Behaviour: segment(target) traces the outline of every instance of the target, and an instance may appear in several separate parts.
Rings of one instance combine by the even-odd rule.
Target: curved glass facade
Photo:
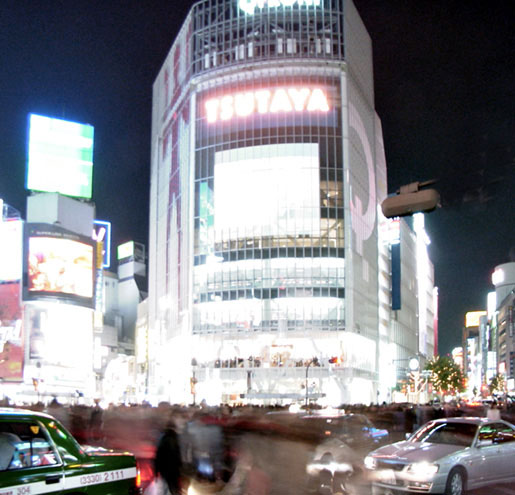
[[[391,369],[396,341],[391,335],[389,246],[379,238],[387,226],[377,210],[386,193],[386,168],[380,122],[374,110],[371,41],[351,0],[206,0],[194,4],[154,84],[153,108],[149,283],[150,386],[160,398],[190,400],[194,392],[214,403],[241,396],[268,401],[330,397],[330,403],[377,401],[382,371]],[[407,312],[398,312],[400,331],[413,335],[411,299]],[[329,359],[337,355],[341,364],[331,368]],[[315,380],[305,388],[308,373]]]
[[[344,325],[344,260],[342,136],[340,120],[339,81],[333,78],[280,76],[275,72],[270,78],[243,81],[199,93],[197,97],[195,155],[194,280],[193,287],[194,308],[193,333],[204,333],[232,330],[240,331],[317,330],[342,330]],[[221,115],[240,94],[252,108],[243,116],[237,114],[237,106],[229,119],[209,118],[209,105],[218,105]],[[270,107],[277,99],[285,109],[290,105],[292,110],[259,112],[254,94],[268,92]],[[321,110],[310,112],[306,108],[314,90],[318,90],[328,105]],[[299,110],[293,110],[297,94]]]

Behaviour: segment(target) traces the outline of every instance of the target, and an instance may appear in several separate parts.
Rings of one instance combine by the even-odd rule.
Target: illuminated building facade
[[[381,215],[379,205],[387,195],[386,168],[380,121],[374,110],[371,40],[352,2],[340,0],[265,1],[261,0],[204,0],[194,4],[155,81],[153,93],[148,318],[148,395],[177,402],[206,399],[209,403],[240,400],[272,402],[316,399],[334,403],[385,400],[389,384],[381,383],[380,375],[389,376],[395,359],[418,355],[422,348],[432,356],[432,264],[417,289],[425,294],[422,324],[417,319],[417,296],[414,305],[391,310],[391,248],[388,238],[389,222]],[[410,284],[417,284],[417,243],[408,239],[418,234],[401,221],[412,250],[406,272]],[[391,320],[400,315],[407,317],[393,328]]]
[[[495,322],[492,326],[494,327],[494,343],[497,348],[497,371],[503,374],[507,380],[508,390],[513,391],[515,387],[515,292],[515,262],[509,262],[496,266],[492,276],[492,282],[495,287]]]

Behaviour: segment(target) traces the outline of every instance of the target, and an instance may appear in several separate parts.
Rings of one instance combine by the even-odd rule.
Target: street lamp
[[[419,400],[419,392],[418,390],[420,378],[420,360],[418,355],[405,358],[393,359],[391,363],[404,362],[408,362],[408,368],[396,368],[396,380],[398,380],[399,374],[398,375],[399,370],[403,370],[403,376],[407,374],[408,378],[413,378],[415,388],[415,392],[417,396],[417,404]],[[409,373],[406,373],[408,371],[409,369]]]
[[[308,363],[306,367],[305,382],[305,407],[307,410],[308,406],[308,375],[309,369],[312,364],[318,364],[318,358],[314,357]]]
[[[419,361],[417,357],[412,357],[411,359],[410,357],[409,363],[408,365],[410,370],[413,372],[415,372],[419,370],[419,365],[420,365]]]

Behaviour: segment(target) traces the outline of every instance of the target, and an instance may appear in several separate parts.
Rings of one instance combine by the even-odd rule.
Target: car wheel
[[[465,495],[465,476],[463,471],[456,468],[451,470],[447,480],[445,495]]]

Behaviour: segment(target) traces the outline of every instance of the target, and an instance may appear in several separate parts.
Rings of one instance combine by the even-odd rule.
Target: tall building
[[[515,390],[515,320],[514,316],[515,310],[515,262],[508,262],[495,267],[495,271],[492,275],[492,282],[495,287],[496,298],[495,331],[497,350],[497,361],[498,367],[497,371],[501,373],[507,378],[509,391]]]
[[[235,400],[268,402],[317,399],[327,403],[384,401],[395,384],[396,371],[412,357],[433,356],[433,268],[428,259],[423,228],[397,221],[401,247],[395,263],[395,288],[392,284],[391,222],[382,217],[379,205],[387,194],[386,165],[380,121],[374,110],[372,43],[353,3],[346,0],[203,0],[193,5],[157,77],[153,88],[148,322],[148,390],[151,397],[181,402],[204,399],[211,403]],[[416,260],[424,252],[425,270]]]

